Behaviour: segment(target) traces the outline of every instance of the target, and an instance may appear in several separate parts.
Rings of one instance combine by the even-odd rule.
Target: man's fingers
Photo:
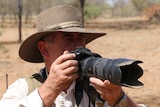
[[[104,85],[103,81],[99,79],[94,77],[90,77],[89,81],[90,79],[90,81],[93,85],[98,84],[100,86],[104,86]]]
[[[68,53],[66,52],[63,53],[67,53],[65,54],[64,54],[58,57],[55,62],[56,64],[60,64],[68,60],[74,59],[76,56],[75,54],[71,53],[67,54]]]

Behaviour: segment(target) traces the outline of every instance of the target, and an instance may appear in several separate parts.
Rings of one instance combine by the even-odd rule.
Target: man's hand
[[[56,86],[56,90],[55,91],[59,93],[62,91],[66,91],[74,80],[78,77],[78,61],[74,60],[75,56],[75,54],[71,53],[70,53],[67,51],[65,51],[64,54],[59,57],[52,63],[49,74],[48,78],[47,78],[52,85],[53,88],[55,89]]]
[[[115,105],[119,99],[123,96],[123,92],[121,86],[120,86],[113,84],[108,80],[103,81],[99,79],[94,77],[90,77],[90,81],[93,85],[96,90],[101,96],[101,98],[108,102],[110,105]]]
[[[46,80],[42,85],[43,86],[39,87],[39,92],[42,99],[46,107],[51,106],[51,105],[61,91],[66,91],[70,86],[74,80],[78,78],[79,74],[78,73],[79,68],[78,67],[78,61],[74,60],[75,56],[76,58],[75,54],[71,53],[70,53],[67,51],[65,51],[63,55],[59,56],[52,64],[49,71],[49,74]]]

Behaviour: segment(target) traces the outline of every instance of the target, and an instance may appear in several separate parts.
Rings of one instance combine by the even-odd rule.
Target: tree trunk
[[[17,42],[21,42],[22,40],[22,0],[18,0],[18,12],[19,24],[18,28],[19,34],[19,41]]]
[[[80,12],[81,16],[81,20],[84,27],[84,8],[85,0],[78,0],[80,1],[79,4]]]

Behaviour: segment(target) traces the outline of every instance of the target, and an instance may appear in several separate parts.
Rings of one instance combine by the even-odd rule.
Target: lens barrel
[[[75,50],[71,51],[71,53],[75,53],[76,55],[75,61],[76,59],[79,63],[79,69],[80,74],[83,74],[79,77],[87,76],[88,77],[92,77],[90,76],[96,77],[102,80],[108,80],[113,83],[119,85],[136,88],[143,86],[143,83],[138,80],[143,74],[143,69],[137,64],[142,63],[143,63],[142,61],[138,60],[129,59],[125,58],[119,58],[115,59],[105,58],[101,57],[99,54],[91,52],[89,49],[85,48],[78,48]]]
[[[85,59],[80,61],[80,67],[82,74],[86,76],[91,77],[91,76],[99,78],[103,80],[107,80],[106,79],[113,83],[118,85],[129,86],[140,86],[144,85],[137,79],[139,78],[143,75],[143,71],[139,65],[138,64],[138,63],[142,63],[141,61],[128,59],[124,58],[113,59],[98,57],[89,57]]]

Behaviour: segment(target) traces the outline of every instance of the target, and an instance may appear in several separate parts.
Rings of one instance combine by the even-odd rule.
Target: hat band
[[[43,31],[50,30],[55,30],[62,29],[70,27],[83,27],[82,23],[78,21],[70,21],[68,22],[61,23],[59,24],[55,24],[50,26],[46,26],[43,30]]]

